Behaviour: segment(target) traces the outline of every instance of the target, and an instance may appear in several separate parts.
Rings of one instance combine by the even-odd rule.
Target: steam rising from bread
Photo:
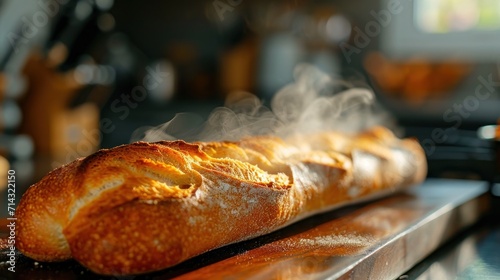
[[[352,88],[336,93],[336,87],[351,87],[347,83],[334,80],[331,76],[308,64],[302,64],[297,66],[294,73],[295,81],[281,89],[274,97],[271,102],[271,108],[267,107],[254,95],[244,92],[235,92],[227,98],[225,107],[216,108],[210,115],[207,121],[194,114],[184,113],[178,114],[170,121],[157,127],[141,128],[136,131],[132,137],[132,141],[141,140],[151,142],[163,140],[210,141],[237,140],[247,136],[258,135],[276,135],[283,138],[296,134],[305,134],[329,130],[349,132],[354,132],[366,129],[371,126],[383,124],[387,126],[391,121],[388,114],[376,105],[374,95],[370,90],[362,88]]]

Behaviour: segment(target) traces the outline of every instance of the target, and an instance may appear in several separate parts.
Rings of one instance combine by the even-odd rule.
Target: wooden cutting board
[[[271,234],[211,251],[167,270],[125,279],[327,279],[393,279],[398,277],[429,254],[459,231],[475,223],[488,209],[489,199],[486,182],[450,180],[427,180],[424,184],[406,192],[356,206],[344,208],[315,216],[297,223]],[[94,274],[73,261],[49,264],[36,262],[19,254],[15,273],[9,272],[0,265],[0,278],[13,279],[109,279]],[[0,261],[5,260],[5,253],[1,252]]]

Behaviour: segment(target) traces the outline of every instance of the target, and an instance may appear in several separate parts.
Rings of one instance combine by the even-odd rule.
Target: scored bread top
[[[239,179],[260,183],[269,187],[287,187],[287,177],[282,174],[269,174],[246,162],[223,157],[219,159],[210,157],[200,149],[200,145],[186,143],[182,141],[165,142],[149,143],[140,142],[100,151],[85,158],[80,159],[53,171],[27,191],[23,198],[26,207],[19,207],[17,214],[23,227],[33,222],[31,226],[26,227],[20,233],[20,246],[42,251],[39,257],[36,253],[32,256],[38,259],[49,258],[66,259],[71,256],[63,232],[64,226],[76,219],[83,226],[88,224],[87,220],[109,209],[132,200],[150,201],[189,197],[193,195],[201,183],[201,176],[197,169],[204,168],[213,169]],[[32,238],[24,239],[24,235],[30,235],[42,241],[57,240],[57,244],[50,244],[58,247],[54,255],[48,254],[34,242],[30,242]],[[270,161],[261,155],[259,160]],[[30,217],[26,217],[25,212],[29,210]],[[31,235],[31,231],[39,233]]]
[[[139,142],[101,151],[54,170],[27,191],[18,206],[18,248],[26,255],[40,261],[57,261],[74,258],[98,273],[111,274],[140,273],[164,268],[214,248],[270,232],[301,218],[330,208],[339,203],[352,200],[382,189],[396,189],[423,180],[426,171],[425,158],[419,145],[414,140],[399,140],[387,129],[375,128],[368,132],[356,135],[346,135],[332,132],[292,138],[285,142],[280,138],[268,136],[249,137],[236,142],[187,143],[183,141]]]

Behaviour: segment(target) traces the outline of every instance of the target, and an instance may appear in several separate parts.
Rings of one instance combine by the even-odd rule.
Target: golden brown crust
[[[149,143],[135,143],[101,151],[55,170],[29,189],[23,197],[17,211],[19,225],[17,234],[19,249],[27,256],[44,261],[57,261],[73,258],[97,273],[119,275],[143,273],[168,267],[212,249],[274,231],[297,220],[351,201],[356,201],[377,193],[400,189],[424,180],[426,168],[424,152],[415,140],[398,140],[386,129],[376,128],[368,132],[354,136],[348,136],[337,133],[326,133],[291,139],[287,143],[276,137],[251,137],[238,142],[188,143],[180,141]]]

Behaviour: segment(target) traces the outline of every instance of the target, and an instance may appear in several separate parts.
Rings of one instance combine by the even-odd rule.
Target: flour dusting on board
[[[265,135],[274,135],[284,138],[294,134],[305,134],[330,130],[349,132],[361,131],[375,125],[390,125],[392,121],[388,114],[376,104],[373,92],[364,88],[352,88],[350,84],[337,80],[309,64],[299,64],[294,71],[295,81],[281,89],[270,102],[270,107],[265,106],[259,98],[249,93],[241,92],[235,92],[228,97],[224,107],[216,108],[206,121],[194,114],[184,113],[179,114],[168,122],[156,127],[141,128],[137,130],[132,137],[132,141],[141,140],[151,142],[163,140],[209,141],[238,140],[246,136]],[[338,87],[349,88],[343,91],[338,91]]]
[[[321,236],[315,237],[311,239],[300,239],[299,244],[315,248],[320,247],[348,246],[361,247],[366,247],[370,245],[376,241],[372,238],[351,234],[349,235],[339,235]]]

